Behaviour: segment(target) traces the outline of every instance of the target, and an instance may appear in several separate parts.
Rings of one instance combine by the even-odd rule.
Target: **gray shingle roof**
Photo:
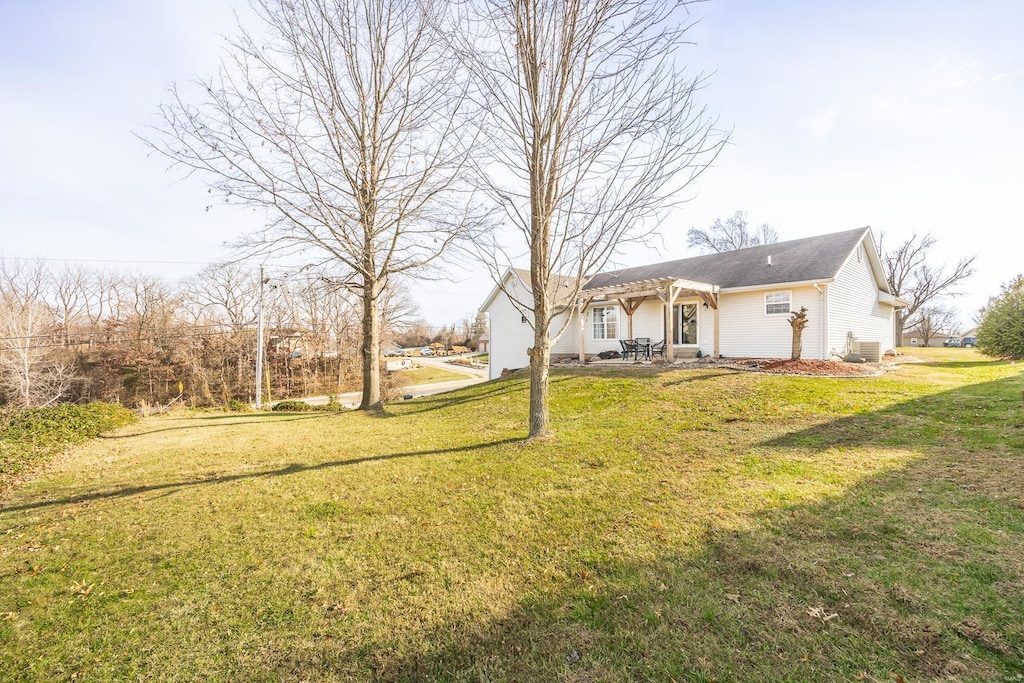
[[[724,252],[602,273],[594,276],[584,287],[584,291],[656,279],[677,278],[717,285],[723,289],[823,280],[835,277],[848,256],[868,232],[868,227],[859,229]],[[767,266],[768,256],[772,256],[772,266]]]

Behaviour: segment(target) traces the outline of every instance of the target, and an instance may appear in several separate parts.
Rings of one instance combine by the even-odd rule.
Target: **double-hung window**
[[[776,292],[765,294],[765,315],[778,315],[780,314],[787,315],[791,312],[791,292]]]
[[[596,340],[613,339],[617,339],[618,308],[614,306],[600,307],[592,309],[593,338]]]

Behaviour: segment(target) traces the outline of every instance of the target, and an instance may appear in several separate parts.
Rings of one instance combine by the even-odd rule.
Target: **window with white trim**
[[[597,340],[608,339],[617,339],[618,308],[614,306],[600,307],[592,309],[591,314],[593,335],[593,339]]]
[[[780,314],[787,315],[791,312],[791,292],[776,292],[765,294],[765,315],[778,315]]]

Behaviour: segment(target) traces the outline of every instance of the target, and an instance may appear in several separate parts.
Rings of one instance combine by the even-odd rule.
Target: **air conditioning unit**
[[[881,343],[877,341],[859,341],[854,343],[853,352],[872,362],[879,362],[881,359]]]

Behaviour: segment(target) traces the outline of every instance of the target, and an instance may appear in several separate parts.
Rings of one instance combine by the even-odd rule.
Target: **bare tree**
[[[215,321],[225,323],[233,333],[238,333],[255,321],[259,288],[258,277],[253,271],[234,264],[220,264],[206,267],[187,283],[184,293],[184,298],[193,309],[192,313],[197,322],[201,320],[206,322]]]
[[[473,75],[479,104],[481,140],[477,175],[509,228],[482,248],[497,283],[514,258],[530,253],[530,297],[509,289],[505,293],[533,326],[534,342],[530,350],[530,438],[549,432],[548,404],[549,366],[552,343],[563,333],[569,321],[555,325],[557,316],[575,303],[587,278],[602,268],[620,245],[650,237],[668,205],[684,200],[680,190],[697,177],[712,160],[726,140],[694,98],[704,78],[687,75],[677,63],[687,26],[676,23],[688,3],[657,0],[485,0],[469,4],[471,16],[463,17],[469,38],[456,47]]]
[[[88,282],[91,272],[79,265],[66,266],[50,276],[50,297],[53,303],[53,310],[61,331],[65,347],[69,347],[73,328],[84,319],[89,304],[88,299]]]
[[[917,333],[922,339],[922,345],[927,347],[932,339],[937,335],[948,334],[953,336],[959,328],[959,312],[954,308],[935,305],[925,305],[918,309],[912,318],[906,321],[907,328]]]
[[[267,34],[259,37],[244,30],[230,44],[226,65],[216,77],[200,83],[204,94],[195,107],[175,88],[151,146],[185,168],[202,172],[224,199],[266,209],[272,224],[246,243],[254,251],[300,254],[315,263],[346,273],[343,282],[362,301],[362,409],[380,407],[380,297],[395,274],[420,271],[468,231],[467,198],[460,183],[468,146],[460,144],[460,108],[464,99],[464,79],[438,40],[432,3],[427,0],[254,0],[253,7]]]
[[[89,328],[89,336],[88,341],[90,349],[94,342],[101,340],[105,335],[109,336],[112,326],[107,324],[115,322],[126,290],[124,274],[104,270],[90,271],[90,276],[86,282],[87,307],[86,312]]]
[[[10,402],[20,406],[40,406],[59,401],[70,389],[76,379],[72,365],[64,361],[57,353],[60,347],[57,320],[45,299],[50,276],[41,262],[24,262],[0,260],[0,390]]]
[[[704,253],[717,253],[777,242],[778,238],[777,230],[765,222],[755,230],[751,230],[746,213],[738,210],[734,215],[724,221],[718,219],[706,230],[695,228],[689,229],[687,235],[687,244],[691,247],[696,247]]]
[[[951,269],[945,264],[936,265],[929,261],[930,249],[938,242],[930,233],[920,236],[915,232],[906,240],[890,250],[884,249],[885,232],[879,237],[879,249],[890,289],[893,294],[909,303],[907,307],[896,311],[895,336],[898,342],[902,340],[904,329],[921,308],[944,297],[955,297],[961,293],[956,289],[963,280],[973,275],[976,256],[962,257]]]

